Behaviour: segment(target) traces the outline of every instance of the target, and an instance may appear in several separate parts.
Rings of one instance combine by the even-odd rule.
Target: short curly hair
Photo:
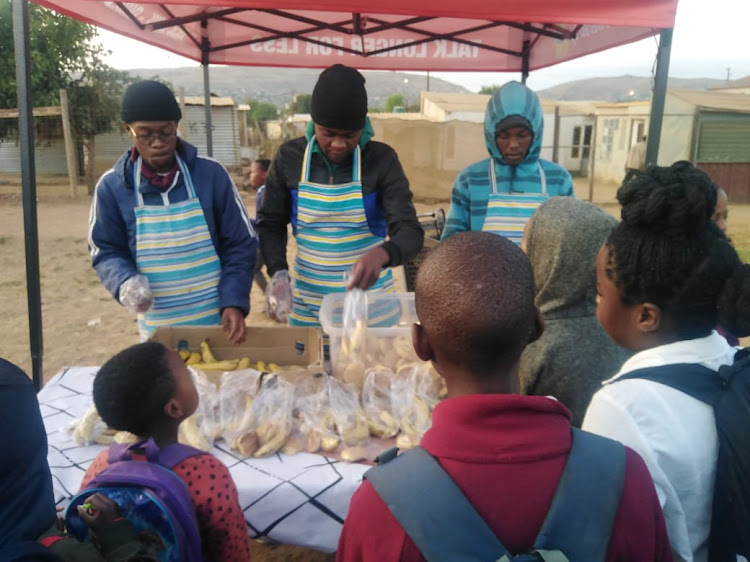
[[[718,188],[705,173],[688,162],[680,161],[668,167],[652,166],[618,190],[617,197],[622,207],[620,223],[612,232],[606,243],[608,253],[605,271],[621,292],[621,301],[627,306],[639,303],[650,302],[657,305],[671,322],[676,336],[683,340],[707,336],[719,323],[741,337],[748,328],[748,282],[741,279],[747,276],[747,266],[743,267],[737,253],[725,235],[711,219],[717,200]],[[740,279],[729,283],[735,276]]]
[[[109,427],[118,430],[128,431],[136,435],[145,437],[150,435],[155,425],[162,418],[164,407],[176,392],[176,383],[168,362],[167,349],[164,345],[154,342],[145,342],[130,347],[120,352],[104,363],[96,375],[93,386],[93,398],[100,416]]]
[[[534,279],[530,262],[518,246],[506,238],[488,232],[463,232],[446,239],[430,252],[418,271],[415,290],[416,311],[421,325],[432,343],[454,364],[464,366],[476,376],[490,375],[513,364],[533,337],[536,329],[536,317]]]

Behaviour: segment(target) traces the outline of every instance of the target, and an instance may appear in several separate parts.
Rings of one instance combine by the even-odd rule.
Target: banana
[[[295,435],[288,438],[287,440],[281,449],[281,453],[288,455],[294,455],[302,451],[304,447],[302,440],[299,436]]]
[[[331,452],[335,450],[339,446],[340,440],[336,437],[331,436],[323,435],[320,440],[320,449],[326,452]]]
[[[238,365],[237,366],[237,370],[240,370],[249,368],[250,364],[250,359],[247,357],[242,357],[239,361]]]
[[[191,352],[189,350],[185,349],[179,349],[178,352],[183,361],[187,361],[190,356],[191,356]]]
[[[367,323],[360,319],[356,321],[354,329],[351,335],[343,337],[341,343],[341,350],[344,355],[351,356],[355,356],[360,354],[364,347],[365,340],[367,333]]]
[[[363,386],[365,377],[365,368],[364,364],[358,361],[354,361],[347,366],[341,378],[342,381],[346,383],[353,384],[361,390]]]
[[[341,458],[346,462],[356,462],[365,459],[367,456],[367,451],[365,447],[359,446],[345,447],[341,452]]]
[[[247,394],[245,398],[245,407],[242,416],[238,422],[230,427],[225,428],[225,435],[231,435],[235,433],[241,434],[248,431],[248,429],[253,425],[254,413],[252,409],[253,399],[251,395]],[[239,436],[238,436],[233,443],[229,445],[233,448],[237,449],[236,442]]]
[[[231,360],[227,360],[192,364],[193,368],[199,369],[203,371],[232,371],[238,369],[239,359],[233,359]]]
[[[207,340],[203,340],[200,345],[201,352],[203,363],[214,363],[218,361],[214,355]]]
[[[140,439],[135,435],[127,431],[119,431],[114,434],[113,438],[115,443],[136,443]]]
[[[400,449],[410,449],[414,447],[418,442],[418,440],[415,440],[414,437],[409,435],[404,432],[397,437],[396,442],[396,446]]]
[[[321,434],[316,430],[312,429],[307,432],[305,442],[305,448],[306,452],[310,453],[314,453],[318,451],[321,447]]]
[[[186,444],[207,452],[210,448],[210,444],[199,428],[195,414],[185,419],[182,423],[181,427],[183,431],[183,436]]]
[[[395,436],[399,430],[398,424],[391,414],[385,410],[381,410],[378,417],[378,420],[373,420],[372,418],[368,418],[368,425],[371,434],[377,437],[388,438]]]
[[[410,359],[414,358],[415,354],[412,342],[411,342],[410,338],[404,337],[399,337],[394,340],[394,347],[398,355],[402,358],[406,359]]]
[[[259,448],[259,443],[257,433],[254,431],[246,431],[245,433],[241,434],[235,442],[236,446],[234,448],[238,450],[243,457],[249,457],[254,455]]]
[[[102,421],[94,404],[86,412],[76,425],[73,435],[73,440],[80,445],[86,445],[91,443],[94,438],[94,431],[96,424]]]
[[[258,361],[257,364],[257,370],[261,372],[271,372],[266,363],[262,361]]]
[[[280,372],[284,369],[275,363],[268,363],[267,367],[269,371],[274,372]]]
[[[267,421],[260,424],[257,429],[256,432],[259,438],[261,444],[265,444],[272,439],[276,431],[276,427],[271,421]]]
[[[99,444],[106,445],[110,445],[115,443],[115,434],[114,430],[109,429],[97,436],[94,441]]]
[[[272,429],[267,433],[268,439],[253,455],[254,458],[261,458],[274,453],[282,447],[289,435],[289,428],[283,424],[272,426]]]
[[[193,365],[204,362],[203,361],[202,356],[200,353],[196,352],[190,352],[188,359],[186,360],[186,364],[189,365]]]

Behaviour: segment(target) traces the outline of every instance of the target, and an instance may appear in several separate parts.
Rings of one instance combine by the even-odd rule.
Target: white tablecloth
[[[369,467],[361,464],[348,464],[318,455],[303,453],[294,456],[278,455],[263,459],[240,459],[222,441],[210,451],[227,466],[238,488],[240,505],[244,511],[249,535],[256,538],[266,538],[280,543],[310,547],[331,552],[335,550],[352,494],[361,483],[362,475]],[[48,439],[49,450],[48,459],[52,474],[56,502],[58,506],[65,506],[77,491],[85,471],[94,458],[107,447],[101,445],[81,446],[76,445],[68,428],[72,422],[81,417],[93,402],[91,394],[93,379],[99,367],[69,367],[56,374],[38,395]]]

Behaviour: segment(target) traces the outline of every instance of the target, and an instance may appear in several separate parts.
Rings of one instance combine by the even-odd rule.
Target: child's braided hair
[[[711,219],[717,198],[717,187],[705,173],[688,162],[680,161],[668,167],[651,166],[641,175],[624,185],[618,190],[617,197],[622,207],[621,222],[612,232],[606,243],[609,254],[606,272],[620,290],[624,305],[648,302],[659,305],[679,339],[692,339],[705,336],[719,324],[738,337],[750,335],[750,265],[743,266],[736,252],[725,235]]]

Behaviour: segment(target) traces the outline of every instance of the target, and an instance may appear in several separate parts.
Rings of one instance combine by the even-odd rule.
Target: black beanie
[[[139,121],[179,121],[182,115],[179,105],[170,89],[165,85],[157,81],[145,80],[130,85],[125,92],[121,105],[121,120],[127,123]]]
[[[506,130],[515,127],[524,127],[533,133],[533,129],[529,121],[524,117],[517,114],[512,114],[496,124],[495,134],[497,135]]]
[[[311,115],[313,122],[321,126],[333,129],[354,130],[364,129],[367,110],[367,94],[365,88],[365,79],[356,69],[339,64],[335,64],[323,71],[320,75],[312,93],[311,108]]]

